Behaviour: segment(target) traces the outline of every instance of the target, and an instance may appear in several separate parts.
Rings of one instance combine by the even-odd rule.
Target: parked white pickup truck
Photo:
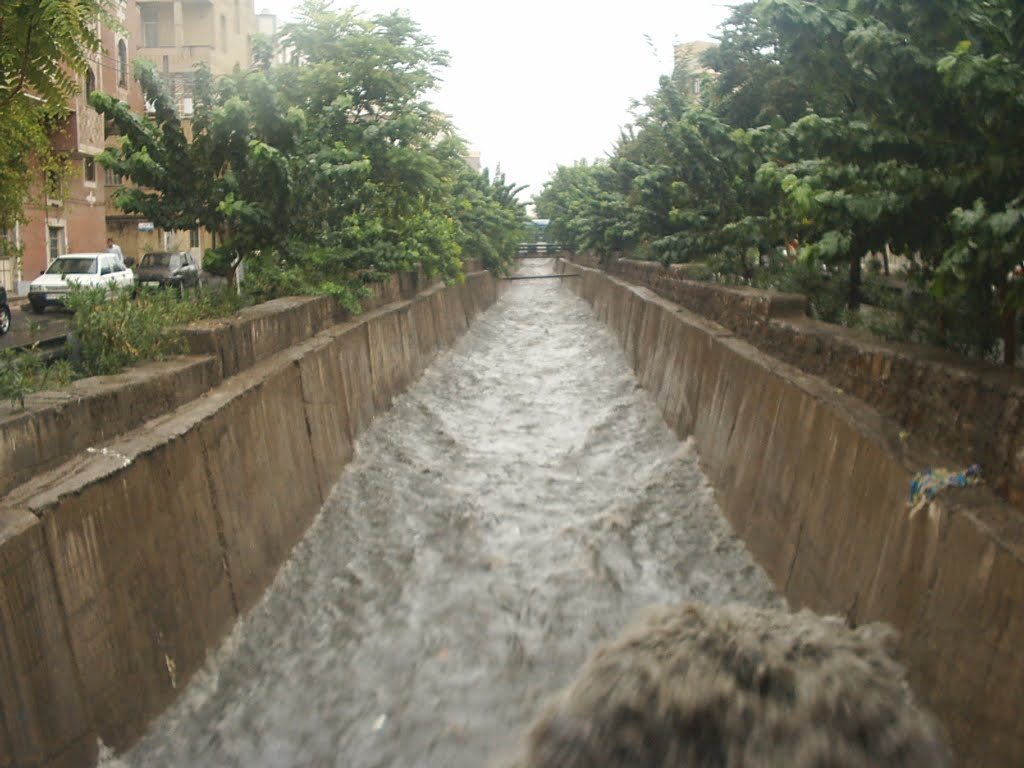
[[[67,254],[54,260],[44,273],[31,282],[29,288],[29,300],[34,312],[40,315],[49,305],[62,305],[69,291],[71,283],[87,287],[97,286],[122,287],[130,287],[134,285],[134,273],[123,262],[117,254],[108,252]]]

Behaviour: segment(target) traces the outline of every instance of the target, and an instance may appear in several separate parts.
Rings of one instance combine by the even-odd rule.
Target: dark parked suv
[[[171,287],[183,294],[186,289],[198,287],[200,283],[200,271],[192,255],[186,252],[150,252],[143,256],[136,269],[136,285],[140,287]]]

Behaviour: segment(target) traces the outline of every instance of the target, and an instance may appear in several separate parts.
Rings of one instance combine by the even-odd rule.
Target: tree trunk
[[[1000,308],[1000,317],[1002,328],[1003,354],[1003,363],[1011,367],[1015,365],[1017,348],[1016,331],[1016,308],[1008,300],[1009,289],[1005,277],[996,287],[996,299]]]
[[[1004,364],[1011,367],[1015,366],[1016,362],[1017,343],[1016,332],[1016,309],[1009,309],[1004,314],[1003,321]]]
[[[861,264],[863,252],[859,249],[855,248],[854,253],[859,254],[851,258],[849,274],[848,308],[852,310],[856,310],[860,308],[861,298],[862,268]]]

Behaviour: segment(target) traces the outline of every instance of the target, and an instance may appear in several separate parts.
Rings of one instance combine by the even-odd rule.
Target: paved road
[[[37,342],[44,343],[59,339],[66,335],[69,314],[56,308],[48,308],[43,315],[34,314],[26,300],[16,297],[11,301],[12,323],[10,331],[5,335],[0,337],[0,349],[31,345]]]

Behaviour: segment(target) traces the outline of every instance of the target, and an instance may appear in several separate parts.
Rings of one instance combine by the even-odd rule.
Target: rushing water
[[[544,698],[570,679],[596,641],[614,634],[645,605],[690,600],[781,606],[781,600],[721,516],[691,441],[681,442],[667,429],[648,394],[638,387],[610,333],[593,318],[589,307],[553,280],[518,281],[366,431],[330,499],[268,592],[135,748],[105,765],[118,766],[482,766],[510,751]],[[547,273],[551,263],[540,259],[525,269]]]

